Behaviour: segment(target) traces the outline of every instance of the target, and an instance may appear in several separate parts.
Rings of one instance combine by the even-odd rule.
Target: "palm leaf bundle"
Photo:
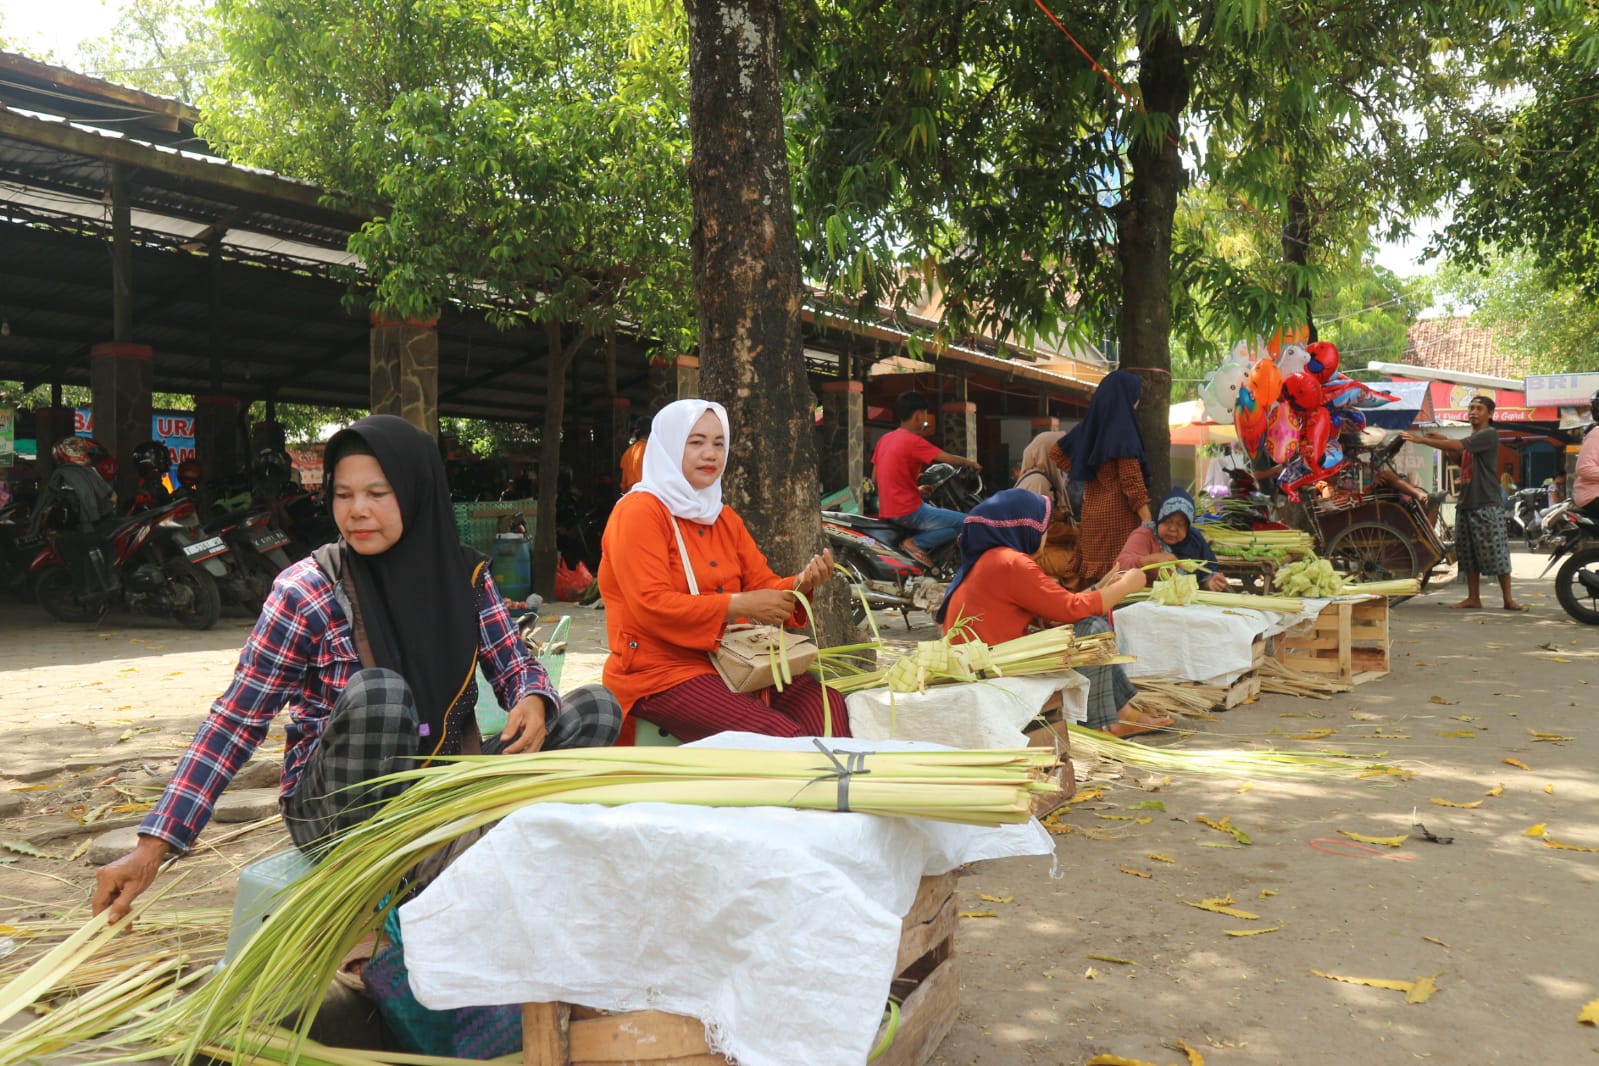
[[[1114,633],[1077,636],[1070,625],[1052,627],[992,646],[970,637],[965,627],[958,624],[938,640],[919,642],[915,651],[902,655],[886,667],[857,668],[850,658],[853,648],[826,649],[821,655],[829,687],[845,693],[884,686],[899,694],[926,690],[929,685],[970,682],[985,679],[1055,673],[1074,667],[1132,662],[1131,657],[1117,655]],[[956,634],[969,638],[957,643],[950,639]]]
[[[268,920],[213,981],[136,1029],[135,1038],[168,1049],[181,1063],[223,1047],[246,1060],[280,1040],[273,1028],[282,1018],[300,1019],[283,1062],[296,1062],[325,988],[352,945],[383,922],[410,870],[461,836],[536,802],[597,803],[665,802],[717,806],[778,806],[822,810],[839,810],[841,781],[848,780],[849,811],[987,825],[1027,821],[1033,796],[1060,790],[1047,774],[1059,761],[1048,749],[874,753],[850,757],[848,766],[831,752],[729,750],[687,747],[586,749],[455,759],[390,775],[410,787],[340,838],[313,871],[286,891]]]

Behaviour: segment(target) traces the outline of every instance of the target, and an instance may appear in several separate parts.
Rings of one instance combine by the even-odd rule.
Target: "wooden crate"
[[[1252,642],[1251,657],[1252,661],[1251,668],[1228,686],[1216,710],[1229,710],[1258,698],[1261,690],[1260,668],[1264,661],[1266,651],[1264,638],[1258,637]]]
[[[1303,623],[1274,638],[1274,656],[1284,665],[1302,672],[1329,676],[1346,683],[1357,684],[1385,676],[1389,671],[1388,599],[1379,595],[1356,599],[1338,600],[1326,605],[1315,620]]]
[[[1222,556],[1217,559],[1218,569],[1231,581],[1237,581],[1240,586],[1237,591],[1248,594],[1273,595],[1275,591],[1272,586],[1278,563],[1269,559],[1248,560],[1240,558]]]
[[[1037,818],[1042,818],[1067,803],[1076,792],[1075,770],[1070,758],[1071,749],[1070,736],[1066,721],[1058,709],[1040,715],[1025,732],[1029,747],[1051,748],[1059,753],[1062,763],[1051,775],[1061,787],[1060,793],[1036,795],[1032,801],[1032,815]]]
[[[564,1004],[544,1003],[523,1005],[523,1066],[730,1066],[726,1057],[712,1052],[705,1041],[703,1024],[697,1019],[659,1011],[640,1011],[605,1014]],[[903,924],[892,994],[901,1000],[899,1027],[893,1041],[873,1066],[924,1066],[955,1023],[959,986],[953,942],[958,922],[955,871],[951,873],[924,878]]]

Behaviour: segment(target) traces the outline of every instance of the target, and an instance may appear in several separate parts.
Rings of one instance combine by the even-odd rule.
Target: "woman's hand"
[[[770,625],[780,625],[787,621],[793,613],[796,601],[789,591],[778,589],[764,589],[737,593],[731,596],[725,620],[730,622],[740,618],[747,618],[753,622]]]
[[[541,750],[546,738],[546,703],[540,695],[529,695],[508,710],[506,726],[500,735],[500,740],[508,744],[503,750],[504,755],[536,752]]]
[[[1139,569],[1131,569],[1110,575],[1101,588],[1102,607],[1107,612],[1127,596],[1146,587],[1146,573]]]
[[[1228,579],[1224,574],[1218,572],[1211,575],[1205,582],[1205,586],[1209,591],[1218,592],[1225,592],[1229,590],[1230,586]]]
[[[817,555],[813,555],[805,567],[795,580],[795,590],[808,596],[817,588],[825,584],[833,575],[834,560],[830,548]]]
[[[100,868],[96,873],[96,885],[92,898],[92,913],[98,914],[109,906],[110,910],[108,920],[114,923],[129,913],[134,899],[152,883],[159,872],[162,863],[172,850],[167,842],[156,837],[140,836],[136,847],[126,855]]]

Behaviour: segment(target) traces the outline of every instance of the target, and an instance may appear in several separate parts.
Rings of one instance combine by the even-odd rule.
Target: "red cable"
[[[1101,74],[1139,113],[1147,115],[1147,111],[1138,100],[1129,93],[1066,28],[1047,6],[1043,0],[1033,0],[1056,27],[1063,33],[1079,52],[1090,64],[1092,70]],[[1165,133],[1164,139],[1175,148],[1180,147],[1170,133]]]

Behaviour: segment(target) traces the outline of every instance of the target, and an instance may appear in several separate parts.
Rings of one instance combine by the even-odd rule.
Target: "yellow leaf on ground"
[[[1239,930],[1224,930],[1226,935],[1236,937],[1251,936],[1274,932],[1286,927],[1289,922],[1283,921],[1277,925],[1270,927],[1257,929]]]
[[[1451,715],[1449,719],[1464,722],[1474,722],[1479,720],[1479,716],[1463,715]]]
[[[1088,1059],[1084,1066],[1155,1066],[1143,1060],[1139,1060],[1107,1054],[1100,1054]]]
[[[1264,899],[1278,895],[1277,889],[1263,888],[1258,895],[1258,899]]]
[[[1578,1016],[1579,1023],[1594,1026],[1599,1026],[1599,999],[1596,999],[1583,1007]]]
[[[1555,656],[1550,656],[1546,657],[1547,662],[1548,661],[1563,663],[1569,663],[1574,661],[1566,657],[1557,655]]]
[[[1338,834],[1361,843],[1379,845],[1394,848],[1401,846],[1407,838],[1407,833],[1394,836],[1375,836],[1356,833],[1338,828]]]
[[[1524,830],[1524,835],[1535,837],[1540,837],[1544,835],[1546,828],[1546,823],[1537,823]]]
[[[1313,740],[1325,739],[1338,731],[1332,728],[1315,728],[1300,734],[1292,735],[1292,739]]]
[[[1014,896],[996,896],[980,893],[976,893],[977,898],[986,902],[997,903],[1010,903],[1014,902]]]
[[[1134,816],[1130,815],[1124,815],[1093,813],[1094,817],[1105,820],[1126,821],[1134,820]]]
[[[1445,948],[1446,949],[1450,949],[1450,945],[1438,938],[1430,936],[1424,936],[1423,940]]]
[[[1546,835],[1541,838],[1546,847],[1562,850],[1566,850],[1593,853],[1599,852],[1599,848],[1582,846],[1569,844],[1558,841]]]
[[[1077,791],[1072,798],[1073,804],[1078,804],[1101,798],[1104,794],[1104,789],[1100,787],[1094,787]]]
[[[1409,734],[1386,732],[1378,728],[1370,736],[1375,739],[1409,739]]]
[[[1554,787],[1552,784],[1553,783],[1545,785],[1542,791],[1546,794],[1552,795],[1555,792]]]
[[[1240,794],[1245,793],[1251,790],[1254,785],[1251,783],[1246,783],[1235,790]]]
[[[1184,1053],[1188,1058],[1188,1066],[1205,1066],[1205,1062],[1200,1053],[1185,1042],[1180,1039],[1176,1041],[1176,1047]]]
[[[1136,961],[1130,959],[1102,954],[1090,953],[1085,956],[1093,960],[1124,965],[1136,965]]]
[[[1437,733],[1438,736],[1448,738],[1474,738],[1478,735],[1475,731],[1467,730],[1458,730],[1456,731],[1441,731]]]
[[[1084,978],[1088,980],[1095,979],[1098,975],[1097,969],[1093,967],[1088,967],[1084,974]]]
[[[1216,913],[1245,920],[1258,920],[1260,916],[1256,914],[1230,906],[1233,901],[1232,896],[1226,897],[1208,898],[1200,902],[1189,901],[1185,900],[1181,901],[1186,905]]]
[[[1174,858],[1164,855],[1156,853],[1148,853],[1147,857],[1152,860],[1167,863],[1173,863],[1177,862]]]
[[[1218,822],[1203,816],[1199,816],[1195,819],[1202,824],[1222,832],[1230,834],[1241,844],[1252,844],[1252,841],[1246,832],[1230,824],[1230,817],[1224,817]]]
[[[1485,794],[1488,797],[1498,797],[1503,793],[1504,787],[1502,783],[1496,785]]]
[[[50,791],[58,787],[58,784],[37,784],[33,785],[21,786],[9,789],[10,792],[17,793]]]
[[[1552,742],[1567,741],[1575,739],[1574,737],[1562,735],[1557,733],[1546,732],[1533,729],[1529,727],[1528,731],[1532,736],[1535,742]]]
[[[984,918],[994,918],[998,917],[997,912],[987,911],[964,911],[959,913],[958,917],[975,919]]]
[[[1118,868],[1122,873],[1138,877],[1148,879],[1152,878],[1152,874],[1124,866]]]
[[[1438,695],[1429,696],[1429,703],[1441,705],[1456,705],[1461,701],[1453,699],[1449,699]]]
[[[1424,1003],[1437,991],[1436,974],[1419,978],[1415,982],[1413,987],[1406,995],[1406,1004],[1419,1004]]]
[[[1531,770],[1530,766],[1521,760],[1511,757],[1506,757],[1501,761],[1505,764],[1513,766],[1525,770]]]
[[[1459,802],[1433,797],[1429,801],[1435,805],[1454,808],[1473,809],[1480,807],[1484,801],[1480,799],[1468,802]]]

